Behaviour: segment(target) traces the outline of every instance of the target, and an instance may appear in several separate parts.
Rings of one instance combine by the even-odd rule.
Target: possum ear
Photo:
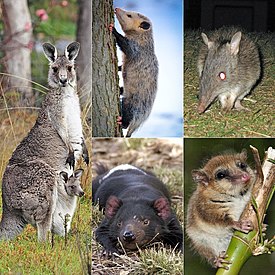
[[[70,43],[66,48],[65,51],[65,55],[67,59],[71,61],[75,59],[77,57],[80,47],[80,43],[76,42],[74,42]]]
[[[43,51],[46,57],[51,63],[55,62],[55,61],[57,58],[57,50],[55,46],[54,46],[50,43],[45,43],[41,46],[43,47]]]
[[[120,200],[115,196],[110,196],[107,201],[106,203],[105,210],[105,216],[110,219],[110,218],[114,217],[118,210],[121,206],[122,205],[122,201]]]
[[[170,217],[171,213],[170,205],[167,199],[163,197],[158,198],[160,199],[155,200],[154,205],[154,207],[157,211],[159,216],[164,220],[165,220]]]
[[[192,172],[192,176],[194,181],[199,184],[205,184],[203,185],[207,186],[209,182],[209,179],[205,172],[204,172],[201,170],[193,170]]]
[[[201,33],[201,38],[202,36],[203,41],[205,44],[205,46],[206,44],[209,50],[214,44],[214,42],[210,41],[205,33]]]
[[[145,21],[143,21],[140,25],[139,27],[145,30],[148,30],[150,28],[151,24]]]
[[[238,33],[234,34],[231,40],[230,45],[230,51],[232,55],[237,55],[239,51],[239,49],[241,38],[242,33],[240,32],[236,32]]]
[[[240,158],[244,161],[248,160],[247,159],[247,150],[245,149],[244,148],[240,154]]]

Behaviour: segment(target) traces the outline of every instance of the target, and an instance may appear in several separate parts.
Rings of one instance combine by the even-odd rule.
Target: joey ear
[[[167,199],[168,198],[161,197],[160,198],[154,201],[154,206],[153,204],[154,209],[156,209],[158,213],[158,217],[159,216],[164,220],[165,220],[170,217],[171,213],[171,210],[169,202]]]
[[[68,181],[68,173],[64,171],[63,171],[59,173],[61,174],[60,175],[62,179],[63,179],[65,183]]]
[[[145,30],[148,30],[151,26],[151,24],[149,22],[143,21],[140,25],[139,27]]]
[[[203,41],[208,48],[209,50],[214,44],[214,42],[210,41],[205,33],[201,33],[201,38],[202,36]]]
[[[240,31],[236,33],[235,33],[232,38],[230,44],[230,51],[232,55],[237,55],[239,51],[239,49],[241,38],[242,33]]]
[[[50,43],[43,43],[42,48],[43,46],[43,51],[46,57],[49,61],[53,63],[57,58],[57,50],[55,46],[54,46]]]
[[[79,179],[81,176],[84,170],[82,169],[78,169],[74,171],[74,175],[76,179],[77,177]]]
[[[122,201],[120,200],[115,196],[110,196],[107,201],[105,207],[105,216],[110,219],[111,218],[115,216],[118,210],[121,206],[122,205]]]
[[[65,50],[65,54],[66,58],[70,61],[72,61],[77,57],[80,47],[80,43],[76,42],[73,42],[71,43],[67,46]]]
[[[207,175],[204,171],[200,170],[192,170],[192,175],[193,179],[196,183],[205,185],[206,187],[209,183],[209,179]]]

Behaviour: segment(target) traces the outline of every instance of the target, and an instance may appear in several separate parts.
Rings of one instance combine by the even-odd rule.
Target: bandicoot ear
[[[41,46],[43,47],[43,51],[47,59],[52,63],[56,61],[57,57],[57,50],[55,46],[50,43],[45,43]]]
[[[68,60],[71,61],[75,60],[76,56],[77,57],[80,47],[80,43],[76,42],[74,42],[70,43],[66,48],[65,51],[65,55]]]

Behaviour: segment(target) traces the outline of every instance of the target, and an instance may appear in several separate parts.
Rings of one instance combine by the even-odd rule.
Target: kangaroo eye
[[[67,68],[70,73],[72,70],[72,66],[68,66]]]
[[[224,72],[220,72],[219,75],[218,75],[221,80],[225,80],[226,78],[226,74]]]
[[[127,14],[127,17],[132,18],[132,15],[131,14]]]
[[[54,73],[56,73],[58,71],[58,67],[54,66],[55,67],[52,67]]]
[[[75,186],[70,186],[70,187],[73,191],[75,188]]]

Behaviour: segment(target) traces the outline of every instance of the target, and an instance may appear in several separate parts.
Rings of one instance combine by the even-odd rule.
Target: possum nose
[[[124,241],[129,242],[135,240],[136,237],[135,236],[132,231],[126,231],[123,233],[123,237]]]
[[[244,183],[248,182],[250,179],[251,178],[249,174],[243,174],[241,178]]]

